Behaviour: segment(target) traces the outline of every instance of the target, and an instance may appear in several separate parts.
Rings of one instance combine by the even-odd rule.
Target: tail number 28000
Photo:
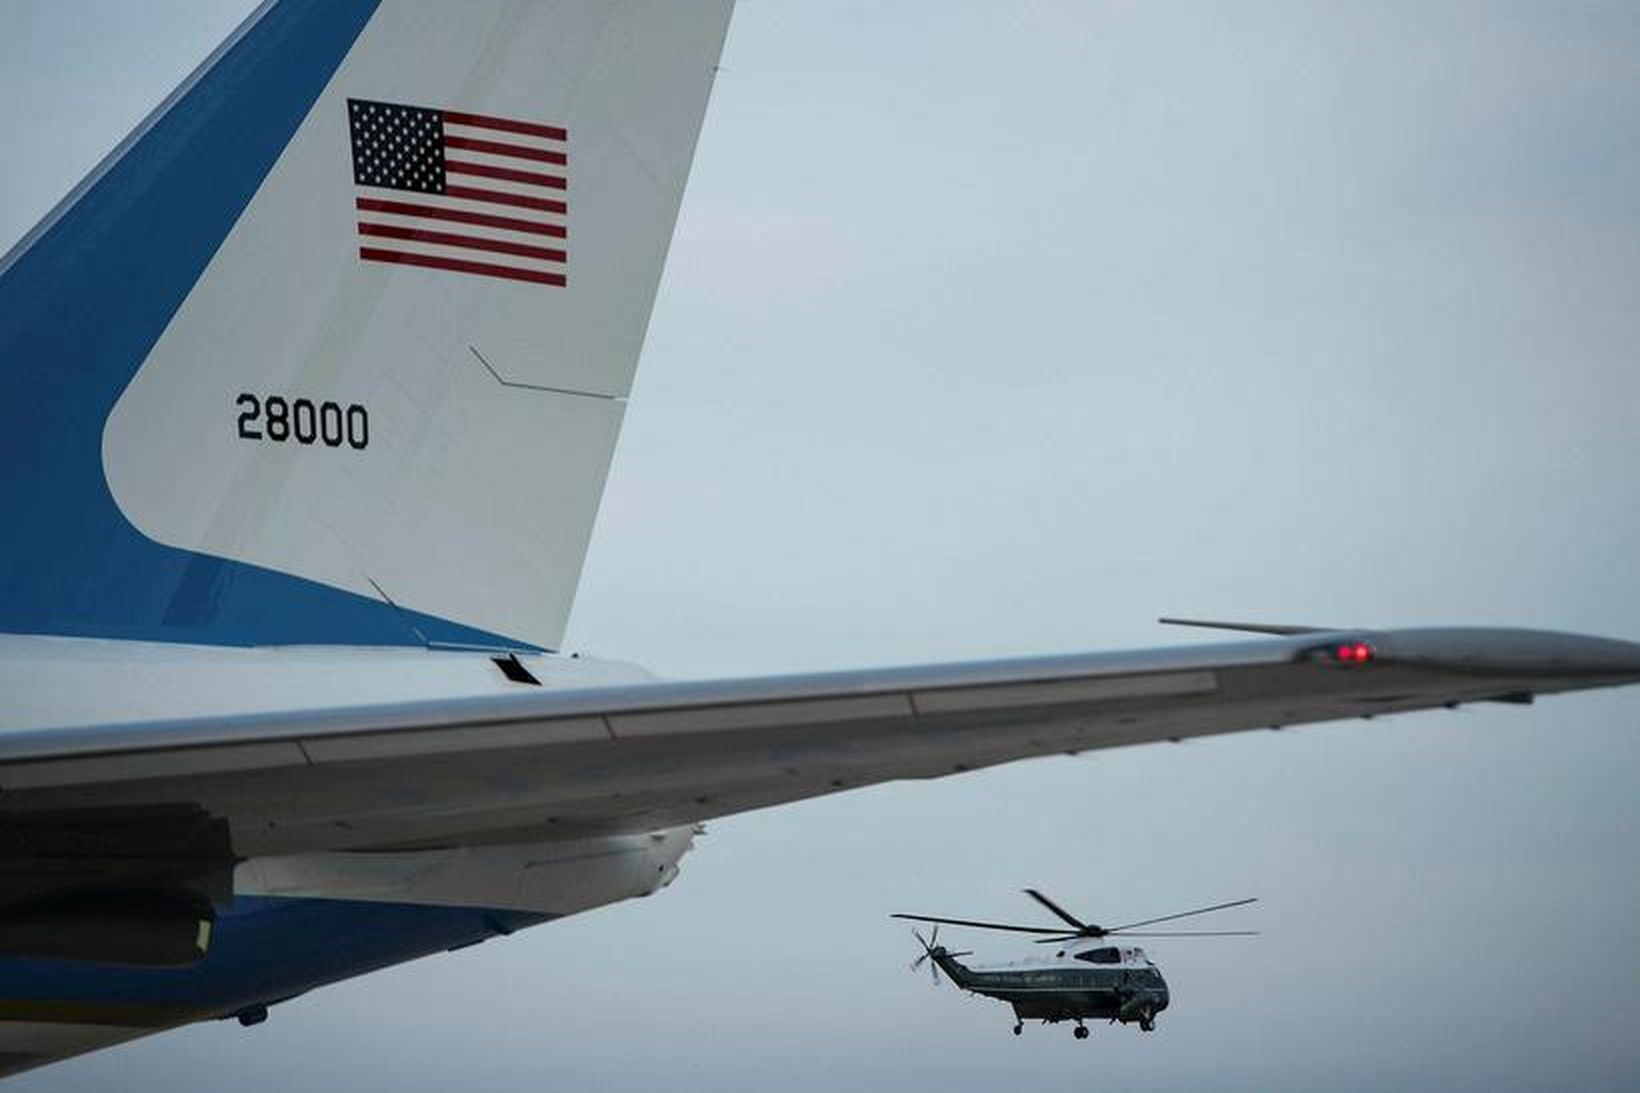
[[[321,444],[336,449],[344,444],[356,450],[366,449],[369,439],[368,410],[358,402],[344,406],[332,401],[315,402],[306,398],[291,399],[277,395],[260,396],[241,392],[234,402],[240,411],[237,418],[237,434],[241,439],[279,443],[292,442],[303,445]]]

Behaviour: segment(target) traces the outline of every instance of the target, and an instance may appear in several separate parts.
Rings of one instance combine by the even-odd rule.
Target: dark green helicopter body
[[[1087,1037],[1086,1019],[1138,1024],[1142,1031],[1154,1031],[1156,1016],[1169,1006],[1169,989],[1159,969],[1140,948],[1104,943],[1103,939],[1115,934],[1130,936],[1248,936],[1252,931],[1171,931],[1136,933],[1134,928],[1251,903],[1251,898],[1108,929],[1079,921],[1033,888],[1026,892],[1073,928],[1035,927],[918,915],[899,914],[894,917],[969,927],[1047,935],[1036,940],[1058,946],[1051,956],[987,966],[966,966],[958,958],[969,953],[951,951],[938,944],[938,926],[931,941],[916,935],[925,950],[913,965],[914,969],[929,961],[961,989],[1009,1003],[1015,1014],[1014,1034],[1020,1034],[1026,1019],[1050,1023],[1076,1021],[1075,1036]]]

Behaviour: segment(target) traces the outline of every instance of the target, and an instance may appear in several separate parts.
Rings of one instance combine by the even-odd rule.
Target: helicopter
[[[1141,948],[1104,942],[1112,937],[1256,936],[1259,931],[1138,931],[1143,927],[1251,904],[1256,898],[1243,899],[1106,928],[1078,919],[1035,888],[1024,892],[1069,926],[1031,926],[899,913],[890,917],[936,924],[929,939],[912,930],[924,951],[910,966],[916,972],[927,962],[936,985],[942,971],[959,989],[1010,1003],[1015,1014],[1014,1035],[1021,1035],[1025,1020],[1041,1020],[1044,1024],[1075,1020],[1074,1038],[1087,1039],[1086,1019],[1137,1024],[1144,1033],[1154,1031],[1157,1015],[1169,1006],[1169,989],[1159,970]],[[959,958],[973,953],[951,951],[937,943],[940,924],[1041,935],[1036,943],[1057,945],[1052,955],[981,967],[964,965]]]

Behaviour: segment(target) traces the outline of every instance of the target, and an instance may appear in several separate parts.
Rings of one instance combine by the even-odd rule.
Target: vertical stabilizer
[[[8,524],[0,567],[0,630],[224,643],[446,643],[557,647],[573,597],[727,24],[729,2],[477,0],[278,0],[265,6],[0,267],[0,501]]]

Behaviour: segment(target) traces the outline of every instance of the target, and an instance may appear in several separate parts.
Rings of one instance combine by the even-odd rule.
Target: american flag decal
[[[408,105],[349,99],[348,106],[361,260],[402,264],[560,287],[567,284],[567,131],[545,124]]]

